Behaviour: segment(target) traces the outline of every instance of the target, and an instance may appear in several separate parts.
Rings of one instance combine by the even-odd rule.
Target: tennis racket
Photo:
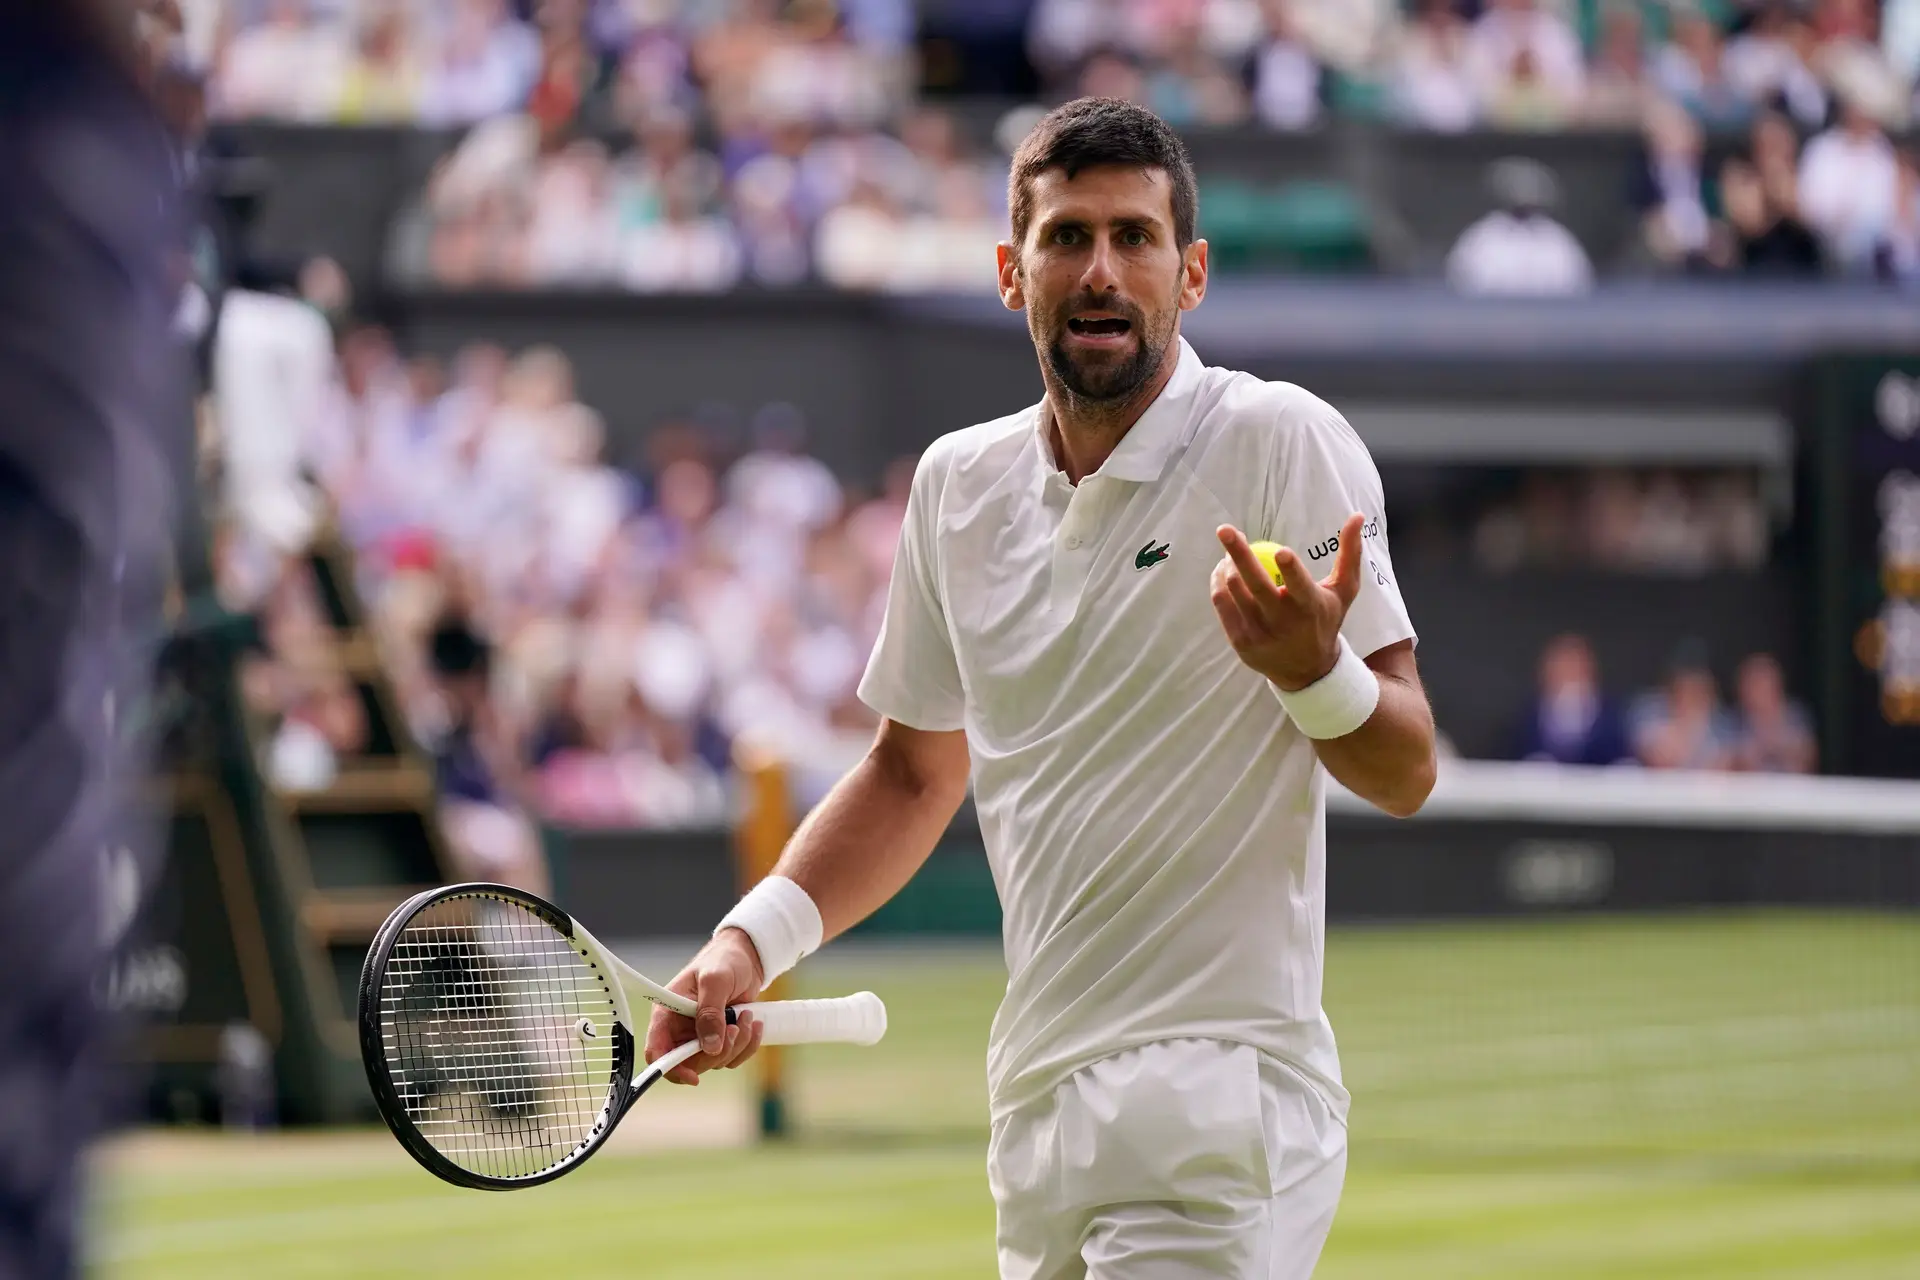
[[[470,883],[424,892],[399,905],[383,924],[366,956],[359,994],[359,1029],[364,1063],[380,1113],[404,1148],[425,1168],[449,1182],[469,1188],[503,1190],[539,1185],[576,1168],[604,1143],[633,1103],[664,1075],[698,1052],[697,1040],[683,1044],[648,1066],[639,1063],[647,1001],[692,1017],[696,1004],[633,970],[560,909],[534,895],[496,884]],[[748,1011],[764,1026],[762,1044],[825,1042],[873,1044],[886,1032],[886,1011],[878,996],[867,992],[836,999],[759,1002],[727,1010],[729,1024]]]

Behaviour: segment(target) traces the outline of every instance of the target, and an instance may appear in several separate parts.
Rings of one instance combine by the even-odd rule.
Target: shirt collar
[[[1176,339],[1176,368],[1159,395],[1127,432],[1103,464],[1092,475],[1134,482],[1149,482],[1159,479],[1176,449],[1181,445],[1190,416],[1191,399],[1204,365],[1183,336]],[[1035,429],[1040,457],[1045,468],[1057,472],[1059,468],[1047,436],[1048,416],[1044,400],[1035,411]]]

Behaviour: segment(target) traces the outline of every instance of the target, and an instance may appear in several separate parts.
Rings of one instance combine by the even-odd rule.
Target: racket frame
[[[471,882],[424,891],[403,902],[388,917],[370,945],[363,967],[358,1000],[359,1033],[363,1062],[379,1113],[402,1147],[429,1171],[454,1185],[481,1190],[513,1190],[542,1184],[576,1168],[604,1144],[604,1140],[640,1095],[699,1048],[690,1041],[635,1074],[643,1044],[633,1019],[628,986],[647,998],[692,1015],[694,1004],[646,978],[609,953],[566,912],[537,895],[496,883]],[[526,909],[565,937],[600,982],[614,1009],[612,1076],[608,1093],[592,1129],[573,1151],[549,1168],[525,1176],[505,1178],[468,1170],[441,1153],[411,1122],[387,1061],[382,1023],[381,989],[393,948],[414,918],[439,901],[486,896]]]
[[[468,882],[422,891],[398,905],[376,933],[363,965],[357,1005],[362,1060],[381,1116],[403,1146],[422,1166],[450,1183],[475,1189],[508,1190],[540,1185],[577,1167],[597,1150],[635,1101],[669,1072],[700,1052],[697,1039],[680,1044],[650,1064],[642,1064],[645,1028],[633,1015],[636,998],[693,1018],[697,1002],[656,983],[611,953],[565,911],[535,894],[492,882]],[[440,901],[486,898],[521,907],[557,931],[586,964],[612,1006],[612,1068],[608,1094],[590,1131],[567,1156],[537,1173],[511,1177],[483,1174],[461,1167],[443,1154],[416,1128],[395,1085],[386,1055],[381,991],[394,947],[416,916]],[[886,1034],[886,1006],[870,991],[833,999],[759,1002],[726,1008],[727,1025],[738,1025],[739,1013],[750,1012],[764,1025],[766,1044],[837,1043],[873,1044]]]

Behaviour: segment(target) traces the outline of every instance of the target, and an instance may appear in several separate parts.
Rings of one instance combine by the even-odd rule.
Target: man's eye
[[[1075,228],[1061,228],[1055,232],[1053,239],[1056,244],[1064,246],[1073,245],[1079,243],[1080,231]]]
[[[1148,243],[1148,238],[1144,230],[1133,228],[1122,232],[1121,240],[1124,245],[1131,247],[1141,247]]]

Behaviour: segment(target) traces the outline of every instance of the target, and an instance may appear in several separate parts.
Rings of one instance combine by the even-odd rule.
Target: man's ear
[[[1209,244],[1203,239],[1196,239],[1183,252],[1183,276],[1179,302],[1180,310],[1187,311],[1195,309],[1205,296],[1208,281],[1209,265]]]
[[[999,292],[1004,305],[1010,310],[1019,311],[1025,308],[1024,292],[1020,279],[1016,250],[1010,242],[999,242],[996,247]]]

